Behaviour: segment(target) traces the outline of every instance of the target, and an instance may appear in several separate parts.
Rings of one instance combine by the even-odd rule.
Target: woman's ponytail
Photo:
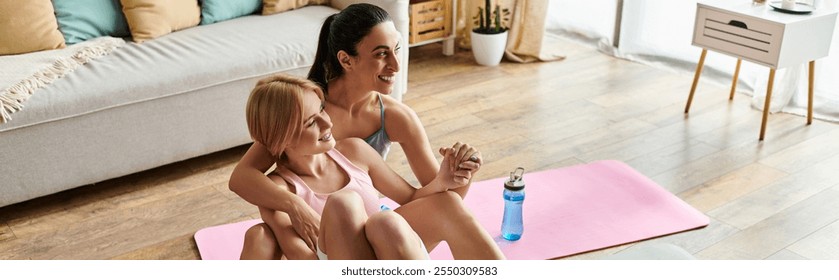
[[[333,14],[326,18],[321,28],[318,39],[318,44],[315,57],[314,62],[308,74],[308,79],[314,82],[321,87],[325,94],[327,91],[327,86],[330,73],[329,73],[333,63],[330,59],[329,42],[330,28],[333,21],[337,14]],[[333,58],[332,59],[337,60],[337,58]]]

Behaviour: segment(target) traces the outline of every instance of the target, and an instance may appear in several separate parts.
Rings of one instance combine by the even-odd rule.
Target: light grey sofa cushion
[[[50,121],[73,117],[107,109],[169,96],[239,80],[299,69],[308,69],[312,63],[317,42],[317,34],[324,19],[338,10],[325,6],[309,6],[300,9],[268,16],[255,15],[209,25],[203,25],[176,32],[141,44],[131,43],[118,49],[108,56],[96,60],[34,94],[27,102],[23,111],[16,113],[12,121],[0,127],[0,132]]]

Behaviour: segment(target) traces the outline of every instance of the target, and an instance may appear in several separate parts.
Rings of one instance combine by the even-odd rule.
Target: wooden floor
[[[534,171],[607,159],[622,160],[711,217],[711,224],[705,228],[642,242],[666,242],[680,246],[701,259],[839,259],[839,151],[839,125],[816,120],[811,126],[805,126],[805,118],[786,114],[771,114],[765,142],[757,142],[761,113],[750,108],[750,98],[739,93],[733,102],[727,101],[728,88],[701,82],[689,118],[682,113],[693,74],[674,73],[611,57],[570,41],[559,41],[551,44],[566,51],[566,61],[528,64],[503,63],[500,67],[477,67],[468,51],[459,51],[454,57],[442,57],[439,44],[411,48],[409,91],[404,101],[418,112],[428,132],[433,146],[445,146],[461,139],[479,147],[487,160],[477,179],[499,178],[518,165]],[[200,228],[259,217],[255,207],[242,201],[225,187],[230,172],[247,147],[236,148],[11,206],[0,208],[0,259],[199,259],[192,235]],[[386,161],[401,174],[415,182],[397,144]],[[596,259],[628,249],[636,243],[574,256],[566,259]]]

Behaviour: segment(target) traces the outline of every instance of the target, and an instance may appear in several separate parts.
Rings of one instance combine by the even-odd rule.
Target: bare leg
[[[429,254],[421,247],[422,241],[406,220],[400,215],[392,211],[384,211],[371,216],[368,220],[365,227],[366,236],[372,247],[378,259],[395,260],[422,259],[427,259]]]
[[[280,259],[282,255],[282,251],[278,245],[277,241],[268,225],[264,223],[260,223],[249,228],[245,233],[243,249],[240,256],[240,260],[261,260]]]
[[[376,259],[376,256],[371,246],[367,240],[365,229],[365,224],[368,219],[361,197],[356,193],[352,191],[342,190],[330,195],[324,207],[321,219],[320,233],[318,239],[318,246],[331,260],[350,259]]]
[[[454,192],[447,191],[412,201],[394,210],[403,216],[406,220],[422,239],[428,250],[432,250],[441,241],[445,240],[448,244],[455,259],[504,259],[503,254],[490,236],[466,208],[460,196]]]
[[[286,258],[292,260],[316,260],[317,256],[315,252],[311,250],[293,228],[290,218],[286,213],[260,207],[260,214],[262,218],[272,231],[276,241]]]

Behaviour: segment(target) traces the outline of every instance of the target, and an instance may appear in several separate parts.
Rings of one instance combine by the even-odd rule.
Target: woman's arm
[[[288,190],[287,186],[282,181],[276,182],[264,174],[274,162],[266,147],[255,142],[249,149],[234,169],[229,180],[229,189],[248,202],[257,206],[287,213],[291,220],[295,230],[304,240],[310,248],[314,249],[319,229],[319,215],[300,198]]]
[[[255,141],[237,164],[232,173],[228,184],[229,189],[250,203],[262,207],[279,211],[287,212],[290,206],[292,193],[277,188],[277,184],[264,174],[275,162],[265,146]]]
[[[431,182],[435,177],[440,167],[435,157],[427,136],[426,132],[419,118],[413,110],[408,106],[386,96],[386,100],[390,100],[385,114],[385,128],[391,141],[399,143],[405,154],[412,171],[422,186]]]
[[[388,97],[384,100],[389,100],[385,123],[387,132],[392,141],[400,143],[413,172],[422,186],[432,182],[436,177],[440,167],[434,155],[425,130],[416,112],[406,105]],[[473,174],[480,169],[480,160],[477,162],[465,162],[458,160],[450,163],[464,163],[464,168]],[[463,197],[467,194],[471,181],[465,186],[451,190]],[[459,148],[460,142],[452,148]]]
[[[374,187],[385,196],[400,204],[404,204],[418,198],[437,193],[463,187],[463,183],[468,181],[468,171],[461,171],[457,174],[448,168],[441,170],[430,182],[420,189],[416,189],[408,183],[398,174],[390,168],[384,160],[380,157],[376,151],[360,139],[354,138],[350,138],[338,142],[336,148],[356,165],[366,170],[371,178]],[[454,151],[448,148],[442,163],[447,164],[450,159],[454,157]],[[455,176],[460,176],[464,178],[456,179]]]

